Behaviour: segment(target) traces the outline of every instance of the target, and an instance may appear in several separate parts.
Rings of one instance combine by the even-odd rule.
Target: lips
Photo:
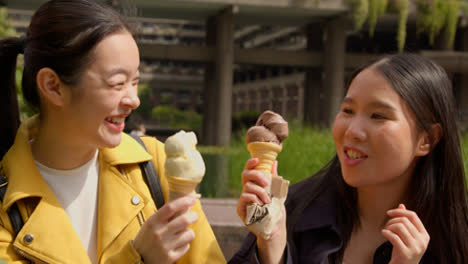
[[[351,160],[360,160],[364,159],[368,157],[364,152],[359,150],[359,149],[352,147],[344,147],[344,152],[347,158]]]
[[[112,116],[105,118],[105,120],[107,123],[108,127],[109,127],[116,132],[121,132],[124,130],[125,124],[125,118],[129,115],[127,114],[124,115]]]
[[[109,117],[105,119],[105,120],[114,124],[117,124],[118,125],[124,122],[125,122],[125,117]]]

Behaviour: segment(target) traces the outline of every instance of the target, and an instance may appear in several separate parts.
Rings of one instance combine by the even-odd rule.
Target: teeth
[[[351,150],[348,150],[347,152],[348,156],[352,159],[357,159],[362,157],[364,156],[359,153]]]
[[[117,124],[123,123],[125,120],[125,118],[119,117],[115,117],[111,118],[106,118],[107,121]]]

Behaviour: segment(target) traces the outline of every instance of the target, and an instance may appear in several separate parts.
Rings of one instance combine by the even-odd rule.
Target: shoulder
[[[337,208],[337,196],[336,188],[328,178],[331,175],[324,175],[320,177],[311,177],[300,182],[292,186],[289,190],[288,198],[285,205],[288,219],[288,227],[289,231],[301,231],[319,228],[326,226],[336,226]]]
[[[150,152],[164,152],[164,143],[163,143],[156,138],[151,136],[143,136],[141,138],[149,152],[152,154],[154,154]]]
[[[288,196],[286,202],[286,206],[292,209],[297,208],[301,204],[310,202],[315,199],[319,197],[321,192],[324,191],[321,187],[324,185],[324,176],[320,177],[311,176],[311,177],[305,179],[291,186],[288,191]]]

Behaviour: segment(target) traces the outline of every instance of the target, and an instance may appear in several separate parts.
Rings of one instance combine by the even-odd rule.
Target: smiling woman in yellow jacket
[[[198,200],[186,196],[167,203],[161,208],[156,208],[141,172],[139,163],[153,159],[165,198],[168,192],[164,171],[165,156],[162,143],[153,138],[143,138],[148,153],[133,139],[122,132],[125,118],[140,104],[137,93],[139,58],[138,49],[130,29],[114,10],[94,0],[52,0],[40,7],[33,16],[25,39],[11,38],[0,41],[0,75],[0,87],[10,88],[9,93],[14,95],[15,64],[18,53],[24,52],[25,65],[22,86],[26,101],[40,109],[40,114],[24,122],[18,129],[14,118],[5,118],[2,127],[2,155],[8,150],[1,162],[1,173],[6,175],[8,182],[7,190],[0,208],[0,259],[12,263],[121,263],[226,263]],[[14,203],[18,206],[25,224],[16,235],[7,212]],[[14,96],[3,96],[0,105],[9,106]],[[12,113],[1,109],[1,117],[10,117]],[[191,207],[190,212],[181,214]]]

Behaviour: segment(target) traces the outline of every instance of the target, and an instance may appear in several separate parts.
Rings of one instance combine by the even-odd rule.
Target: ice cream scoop
[[[267,110],[260,115],[257,121],[255,126],[249,128],[246,134],[246,144],[253,142],[270,142],[280,144],[287,138],[289,131],[288,127],[288,123],[284,120],[282,116],[272,111]]]
[[[200,153],[196,149],[197,140],[196,135],[192,132],[186,132],[182,130],[166,139],[165,146],[166,159],[165,164],[165,173],[169,186],[169,200],[175,199],[183,195],[187,195],[192,193],[197,185],[202,179],[205,173],[205,165]]]

